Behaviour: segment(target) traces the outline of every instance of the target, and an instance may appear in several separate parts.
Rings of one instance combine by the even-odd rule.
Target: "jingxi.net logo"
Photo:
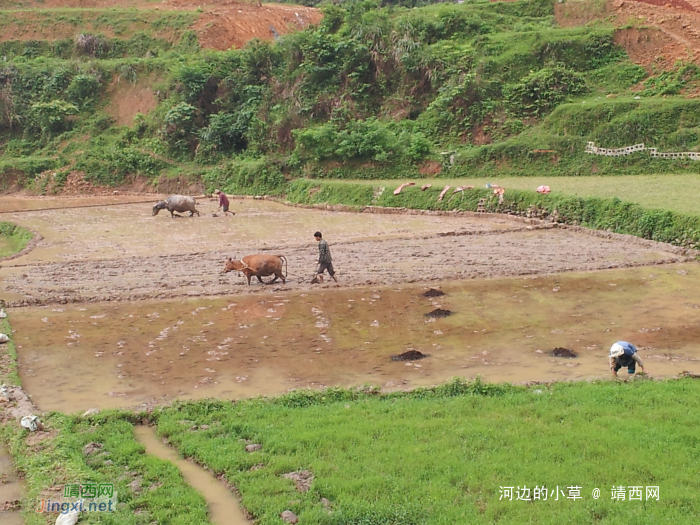
[[[114,490],[114,484],[85,483],[83,484],[68,484],[64,486],[63,498],[45,499],[41,499],[36,509],[36,513],[53,512],[58,512],[62,514],[89,512],[115,512],[117,503],[117,494]]]

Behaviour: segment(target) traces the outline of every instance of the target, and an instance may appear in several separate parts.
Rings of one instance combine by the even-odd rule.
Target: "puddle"
[[[13,502],[24,499],[25,493],[24,487],[15,473],[13,463],[11,458],[5,449],[3,444],[0,443],[0,522],[4,525],[24,525],[20,510],[6,511],[2,510]]]
[[[163,443],[158,437],[154,428],[146,426],[136,426],[135,433],[140,442],[146,449],[146,453],[171,462],[176,465],[182,474],[186,482],[201,494],[207,502],[209,513],[209,520],[212,525],[249,525],[253,523],[247,520],[236,497],[226,488],[224,484],[215,478],[208,471],[192,462],[179,457],[176,451]]]
[[[512,382],[608,378],[607,356],[611,343],[628,339],[638,347],[647,371],[654,377],[672,377],[685,370],[700,374],[700,267],[694,263],[536,277],[461,281],[441,284],[445,296],[423,299],[421,285],[267,293],[223,298],[80,304],[16,309],[12,318],[22,383],[40,409],[68,412],[84,411],[92,407],[113,408],[208,397],[230,399],[279,394],[295,388],[376,384],[390,391],[440,383],[455,376]],[[427,354],[431,358],[412,362],[394,362],[390,357],[411,350]],[[449,309],[456,313],[446,318],[426,318],[423,313],[435,308]],[[557,346],[573,350],[578,359],[561,359],[550,354]],[[72,374],[56,374],[69,368]]]

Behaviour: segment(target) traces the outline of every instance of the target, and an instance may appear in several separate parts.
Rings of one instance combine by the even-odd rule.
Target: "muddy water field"
[[[279,393],[295,388],[372,383],[389,390],[435,384],[456,376],[513,382],[603,378],[609,375],[606,356],[611,343],[622,338],[636,343],[652,377],[670,377],[684,371],[700,372],[700,267],[674,247],[621,236],[524,223],[504,217],[348,213],[295,208],[268,201],[233,200],[234,217],[214,216],[218,204],[211,199],[200,202],[201,217],[171,218],[166,211],[152,217],[151,202],[119,205],[112,197],[94,207],[75,207],[79,200],[56,199],[39,210],[18,200],[5,206],[0,218],[30,228],[43,237],[29,254],[1,263],[0,286],[11,313],[23,384],[41,410],[77,411],[95,407],[128,407],[186,398],[214,397],[234,398]],[[289,259],[288,283],[246,285],[246,279],[237,273],[221,274],[225,259],[260,252],[283,254]],[[310,285],[318,253],[312,232],[320,229],[330,244],[340,284]],[[559,347],[573,351],[575,358],[557,357],[551,352]],[[428,355],[420,360],[391,359],[404,353]],[[435,310],[452,312],[445,316],[425,316]],[[422,296],[430,288],[444,292]]]

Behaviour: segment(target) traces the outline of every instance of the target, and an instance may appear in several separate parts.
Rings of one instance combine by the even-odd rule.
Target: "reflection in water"
[[[441,383],[455,376],[473,378],[480,374],[486,381],[581,380],[609,377],[606,355],[612,342],[626,339],[640,347],[640,354],[652,377],[674,376],[684,370],[700,373],[700,267],[690,264],[547,276],[456,282],[442,285],[445,297],[422,298],[424,287],[416,285],[389,288],[323,289],[307,293],[264,294],[216,298],[66,305],[17,309],[12,316],[23,384],[41,409],[71,412],[95,408],[127,407],[182,398],[220,397],[230,399],[277,394],[295,388],[372,383],[391,390]],[[431,356],[416,362],[391,361],[391,356],[413,349]],[[580,356],[574,360],[551,357],[550,353],[557,346],[572,349]],[[455,312],[448,318],[433,319],[423,316],[438,307]]]

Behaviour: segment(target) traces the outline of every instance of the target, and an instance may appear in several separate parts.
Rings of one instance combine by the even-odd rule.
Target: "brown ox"
[[[256,254],[243,257],[240,261],[228,257],[224,270],[224,274],[233,270],[243,272],[247,278],[248,285],[250,285],[252,276],[256,276],[261,284],[263,282],[261,277],[272,275],[276,276],[270,283],[274,283],[280,277],[284,285],[286,278],[287,261],[285,257],[281,255]],[[283,275],[282,271],[283,261],[285,268],[285,274]]]

